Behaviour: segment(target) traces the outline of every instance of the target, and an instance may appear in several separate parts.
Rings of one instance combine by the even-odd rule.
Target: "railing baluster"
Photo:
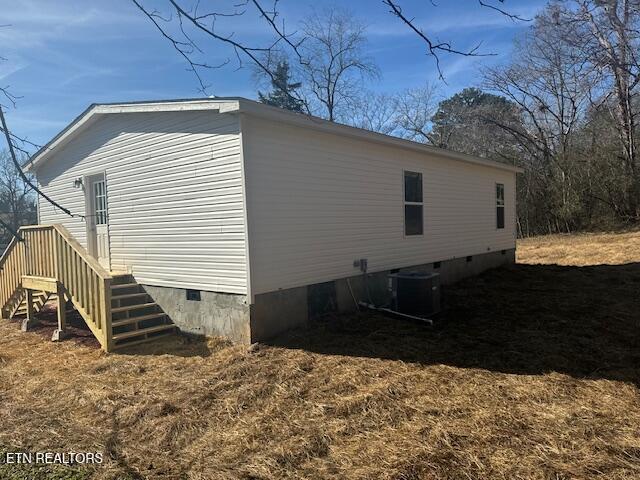
[[[70,264],[69,251],[69,245],[65,242],[63,242],[63,257],[62,259],[64,267],[63,266],[64,272],[64,281],[67,291],[70,287],[71,282],[69,264]]]
[[[79,298],[77,292],[77,278],[76,263],[77,265],[76,257],[76,253],[71,247],[70,249],[70,258],[71,264],[70,262],[71,276],[72,276],[71,281],[71,285],[73,289],[74,295]]]
[[[79,266],[81,267],[82,285],[82,294],[87,310],[90,310],[89,306],[90,302],[89,303],[88,274],[88,265],[84,262]]]
[[[34,251],[37,256],[37,265],[36,276],[43,276],[42,267],[42,255],[41,236],[37,230],[34,236],[35,242],[35,246]]]
[[[34,231],[34,235],[32,235],[31,250],[34,260],[34,266],[33,264],[34,269],[34,271],[33,269],[34,275],[39,275],[39,255],[38,236],[37,236]]]
[[[37,271],[36,275],[43,276],[42,259],[42,238],[38,231],[35,236],[35,247],[34,251],[36,252],[37,258]]]
[[[51,278],[50,271],[49,266],[50,268],[50,260],[51,258],[49,254],[49,250],[48,231],[43,231],[42,234],[43,247],[42,249],[43,271],[43,276]]]
[[[99,281],[99,277],[95,273],[91,276],[92,282],[93,299],[94,309],[94,315],[99,319],[100,312],[99,293],[98,289]]]
[[[80,259],[79,255],[76,255],[77,262],[76,260],[77,285],[77,289],[78,293],[79,301],[83,306],[86,304],[85,300],[83,287],[82,268],[82,263]]]
[[[53,235],[53,231],[48,229],[47,234],[48,240],[49,262],[49,274],[50,278],[56,278],[57,280],[56,256],[54,248]]]
[[[104,327],[103,329],[104,324],[102,316],[102,310],[100,307],[101,303],[105,300],[101,297],[101,293],[99,288],[101,279],[97,278],[95,283],[96,287],[97,310],[96,308],[96,322],[103,333],[104,333]]]

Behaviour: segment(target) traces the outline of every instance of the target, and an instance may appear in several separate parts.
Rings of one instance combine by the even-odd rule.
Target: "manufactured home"
[[[203,99],[92,105],[26,163],[23,169],[34,174],[42,192],[71,212],[70,216],[39,196],[38,207],[39,225],[21,229],[22,241],[14,240],[0,261],[2,270],[0,294],[4,317],[25,311],[30,315],[54,296],[72,302],[107,350],[153,338],[177,327],[186,332],[224,336],[243,344],[264,340],[322,313],[351,311],[366,294],[384,301],[388,273],[409,270],[439,272],[444,284],[515,260],[515,180],[518,168],[275,108],[242,98],[211,98]]]

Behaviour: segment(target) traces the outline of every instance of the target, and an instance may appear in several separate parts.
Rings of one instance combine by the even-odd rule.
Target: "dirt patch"
[[[70,342],[54,344],[35,333],[21,333],[16,324],[0,323],[0,369],[0,444],[11,448],[104,451],[109,461],[93,474],[93,478],[238,479],[306,478],[459,479],[517,478],[536,479],[598,478],[615,479],[640,478],[640,262],[637,233],[622,238],[613,234],[596,241],[565,237],[528,240],[518,257],[529,263],[495,270],[445,290],[446,313],[439,327],[432,329],[367,313],[315,324],[310,330],[295,331],[273,343],[250,350],[218,340],[199,341],[182,337],[111,355]],[[591,250],[603,252],[601,261]]]

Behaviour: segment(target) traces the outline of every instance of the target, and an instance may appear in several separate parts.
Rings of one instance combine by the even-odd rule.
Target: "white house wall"
[[[247,283],[244,214],[239,124],[237,115],[204,111],[161,113],[121,113],[102,116],[67,145],[59,148],[50,159],[36,170],[37,178],[44,192],[74,213],[85,214],[84,192],[72,186],[75,178],[105,171],[107,184],[111,264],[112,270],[131,270],[140,283],[153,285],[247,294]],[[86,228],[83,219],[71,219],[40,198],[39,203],[40,223],[62,223],[86,247]]]
[[[515,248],[515,173],[492,167],[477,165],[308,129],[248,116],[242,121],[243,129],[251,268],[251,291],[257,294],[357,275],[359,270],[352,265],[355,259],[366,258],[371,272],[417,265],[459,257]],[[424,236],[404,237],[403,173],[404,169],[423,173],[424,209]],[[496,229],[496,182],[505,184],[506,209],[504,229]]]

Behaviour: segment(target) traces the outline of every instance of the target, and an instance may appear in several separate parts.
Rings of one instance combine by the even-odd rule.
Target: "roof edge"
[[[426,153],[472,164],[505,170],[517,173],[523,173],[524,169],[520,167],[454,151],[441,148],[426,144],[339,123],[333,122],[310,115],[295,112],[245,99],[239,99],[240,111],[247,114],[270,119],[304,127],[359,139],[412,150],[421,153]]]
[[[49,159],[52,151],[67,141],[96,115],[119,113],[161,112],[212,110],[222,113],[241,112],[255,116],[335,134],[368,141],[443,157],[458,161],[519,173],[525,172],[523,168],[408,140],[322,119],[314,116],[290,111],[240,97],[214,97],[207,98],[164,100],[95,104],[91,104],[69,124],[26,161],[21,167],[26,171],[32,171]]]
[[[158,101],[149,101],[105,104],[91,104],[70,123],[26,161],[21,165],[24,171],[29,172],[47,161],[52,151],[69,139],[95,116],[114,113],[130,113],[153,112],[212,110],[220,110],[223,103],[235,103],[236,110],[238,99],[217,99],[193,99]],[[234,111],[234,105],[226,106],[226,111]]]

